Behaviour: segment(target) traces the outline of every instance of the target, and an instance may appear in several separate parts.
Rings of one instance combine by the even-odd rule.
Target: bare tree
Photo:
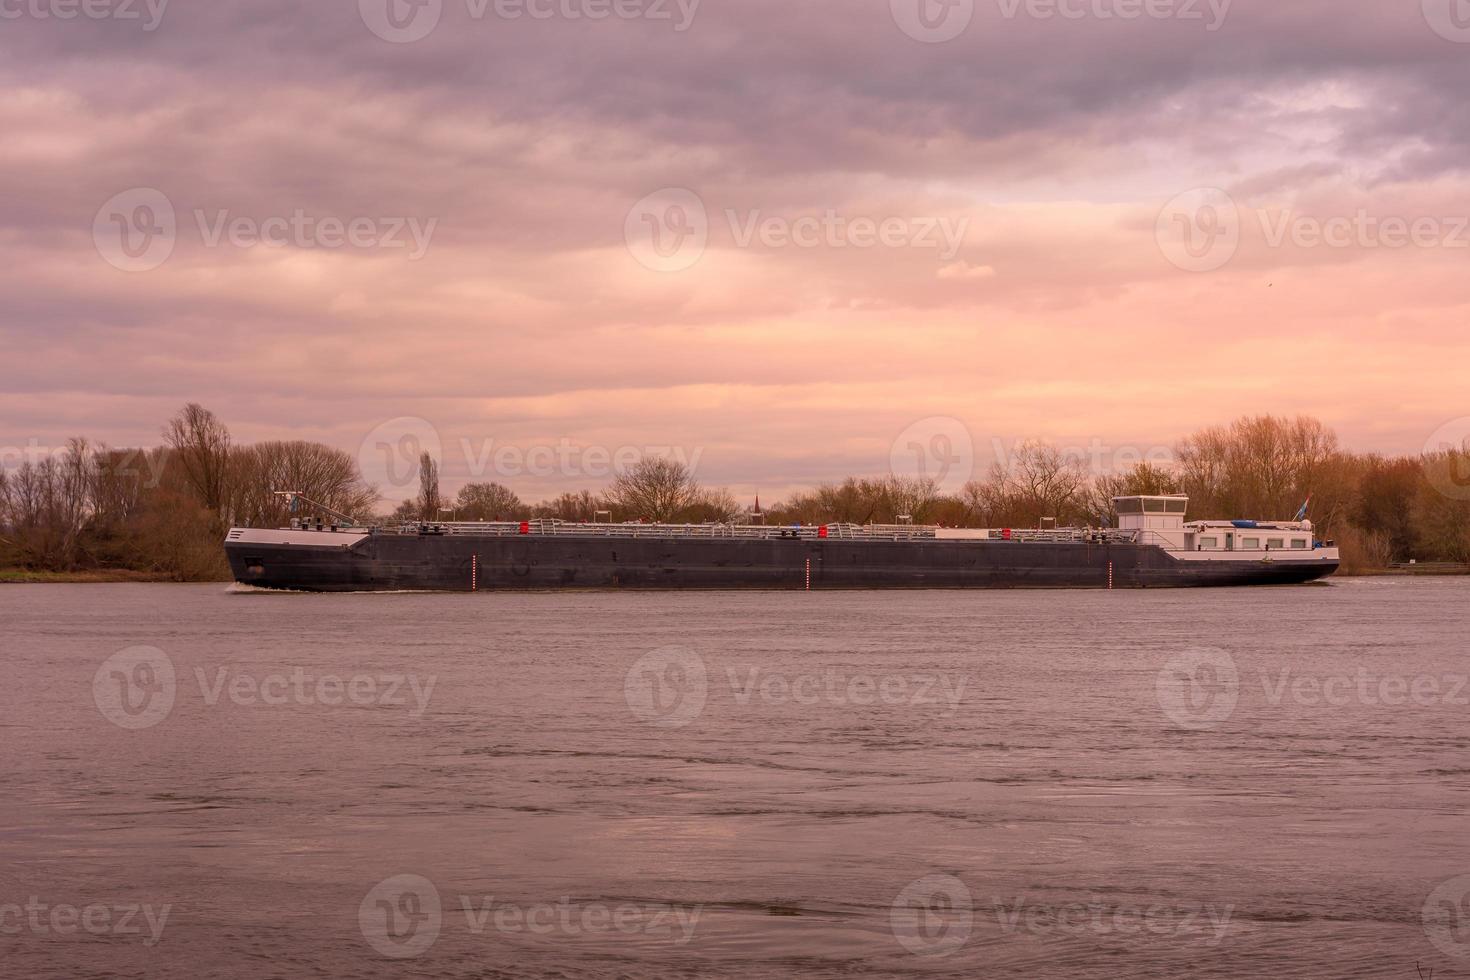
[[[227,496],[227,478],[229,473],[231,439],[228,430],[212,412],[195,403],[189,403],[164,427],[163,434],[185,476],[187,483],[202,504],[209,510],[221,513]]]
[[[659,522],[669,522],[696,501],[700,489],[687,465],[677,460],[659,456],[645,456],[627,470],[616,476],[608,492],[609,498],[627,515]]]
[[[598,511],[613,509],[609,502],[604,500],[588,491],[584,491],[564,493],[553,499],[536,505],[531,509],[534,516],[577,522],[591,522],[596,520]]]
[[[420,455],[418,506],[421,520],[433,521],[438,519],[442,503],[439,484],[439,473],[437,464],[427,451]]]
[[[520,520],[529,513],[529,509],[513,491],[498,483],[470,483],[461,488],[456,498],[455,507],[458,519],[472,521],[503,520]]]
[[[1116,512],[1112,502],[1114,497],[1140,495],[1169,495],[1178,493],[1178,480],[1170,470],[1147,461],[1142,461],[1125,473],[1101,476],[1096,479],[1088,499],[1088,522],[1103,526],[1113,526],[1116,522]]]
[[[1040,441],[1027,441],[1016,447],[1008,468],[999,459],[992,465],[990,494],[1011,524],[1037,524],[1043,517],[1056,517],[1060,523],[1069,523],[1081,517],[1086,508],[1086,492],[1089,482],[1088,475],[1080,460]]]
[[[696,495],[696,499],[679,515],[679,519],[691,523],[732,523],[737,522],[745,510],[730,492],[724,488],[718,489],[702,490]]]
[[[233,451],[231,472],[232,510],[240,523],[256,526],[280,526],[287,518],[285,506],[273,492],[285,490],[294,491],[336,512],[353,516],[369,512],[377,502],[377,492],[364,483],[354,459],[344,451],[317,443],[302,441],[272,441],[238,448]]]

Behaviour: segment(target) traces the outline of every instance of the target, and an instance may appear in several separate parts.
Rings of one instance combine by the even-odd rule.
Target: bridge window
[[[1166,501],[1166,512],[1170,514],[1185,514],[1187,511],[1187,500],[1181,499],[1172,499]]]
[[[1139,498],[1123,498],[1115,501],[1115,507],[1118,514],[1141,514],[1144,512],[1143,507],[1143,501]]]

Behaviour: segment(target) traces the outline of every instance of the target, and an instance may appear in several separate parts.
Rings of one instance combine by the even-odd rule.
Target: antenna
[[[356,517],[341,512],[319,502],[311,499],[296,491],[272,491],[272,496],[284,498],[290,511],[295,514],[302,502],[350,525],[357,525]]]

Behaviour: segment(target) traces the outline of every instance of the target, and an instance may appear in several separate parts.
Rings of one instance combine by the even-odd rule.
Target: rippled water
[[[1297,588],[1210,591],[767,594],[293,595],[231,592],[219,586],[17,586],[0,588],[6,645],[0,785],[0,972],[7,976],[486,976],[815,975],[1419,977],[1470,974],[1470,750],[1466,639],[1470,579],[1368,579]]]

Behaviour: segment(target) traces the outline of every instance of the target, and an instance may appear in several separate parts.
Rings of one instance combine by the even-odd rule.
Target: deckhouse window
[[[1260,548],[1260,537],[1244,537],[1241,541],[1241,547],[1245,550],[1256,550]]]
[[[1215,536],[1207,536],[1199,538],[1199,547],[1203,550],[1210,550],[1217,549],[1219,545],[1219,539]]]
[[[1281,549],[1285,547],[1284,539],[1280,538],[1271,538],[1267,540],[1267,549]]]
[[[1291,546],[1294,549],[1300,549],[1304,550],[1308,548],[1308,541],[1305,539],[1292,539]]]

